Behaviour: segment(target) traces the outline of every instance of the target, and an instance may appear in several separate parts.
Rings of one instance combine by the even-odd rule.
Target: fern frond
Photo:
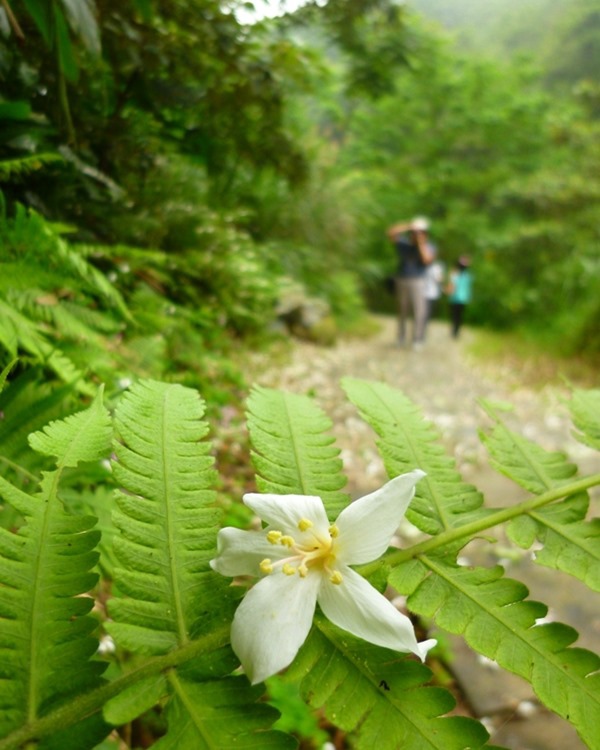
[[[481,493],[472,486],[463,482],[455,467],[455,461],[446,454],[438,443],[439,435],[432,424],[424,420],[420,409],[402,393],[382,383],[374,383],[352,378],[343,378],[342,385],[350,400],[358,409],[363,419],[372,426],[379,438],[377,445],[389,476],[395,476],[418,467],[428,475],[418,483],[415,497],[407,513],[407,519],[423,531],[432,535],[464,524],[486,514]]]
[[[408,607],[417,614],[434,618],[439,626],[464,637],[473,648],[502,666],[530,681],[540,700],[557,713],[572,722],[586,742],[594,737],[600,716],[599,659],[595,654],[580,649],[568,648],[578,635],[574,630],[558,623],[536,627],[536,620],[544,616],[547,610],[544,605],[524,600],[528,590],[523,584],[503,578],[503,569],[463,568],[453,563],[458,547],[446,546],[429,555],[415,552],[414,557],[392,569],[388,582],[402,593],[409,595]],[[379,444],[389,472],[393,475],[417,465],[429,473],[425,481],[419,483],[417,492],[423,492],[424,510],[415,518],[415,523],[424,517],[444,522],[444,528],[460,528],[467,519],[485,518],[485,511],[467,499],[464,515],[461,509],[462,492],[460,479],[446,461],[441,461],[436,447],[431,444],[432,436],[419,429],[420,415],[402,393],[383,385],[345,379],[344,387],[367,421],[373,426],[380,437]],[[550,477],[559,485],[574,472],[554,455],[548,461],[534,450],[538,465],[527,473],[521,461],[517,474],[530,485],[539,487],[542,477]]]
[[[296,493],[320,496],[332,521],[348,503],[349,497],[340,491],[347,481],[341,472],[342,464],[338,450],[333,444],[335,439],[327,433],[331,426],[331,421],[309,398],[297,395],[255,386],[248,400],[248,424],[253,448],[252,459],[257,474],[256,480],[259,491],[280,494],[292,494]]]
[[[585,493],[566,498],[560,502],[520,516],[507,526],[507,533],[514,542],[525,548],[530,547],[536,539],[543,544],[543,550],[536,552],[535,561],[539,564],[560,570],[580,579],[596,591],[600,590],[600,519],[585,522],[589,504],[589,496]],[[566,455],[561,452],[549,452],[506,427],[491,404],[483,402],[484,408],[495,421],[494,430],[481,436],[492,458],[493,465],[501,472],[534,494],[539,494],[565,483],[576,473],[577,467],[567,461]],[[587,418],[592,425],[593,413],[588,412]]]
[[[287,681],[298,681],[305,700],[316,709],[323,709],[328,719],[345,731],[354,733],[352,746],[359,750],[397,750],[457,750],[487,748],[488,733],[479,722],[463,717],[442,717],[454,708],[454,699],[446,689],[425,686],[432,674],[428,668],[409,658],[401,658],[397,653],[372,646],[340,631],[323,618],[318,616],[311,636],[283,678]]]
[[[547,609],[545,605],[525,599],[527,588],[519,582],[502,577],[504,572],[500,566],[490,569],[460,567],[433,556],[420,556],[418,563],[412,562],[410,576],[405,575],[402,564],[390,574],[390,583],[403,593],[410,594],[407,602],[410,609],[420,615],[434,618],[437,624],[450,632],[461,635],[472,648],[530,682],[539,699],[549,708],[575,725],[583,740],[593,747],[598,738],[600,717],[600,657],[584,649],[569,648],[579,635],[574,629],[559,623],[537,625],[536,620],[545,616]]]
[[[97,648],[97,640],[91,637],[97,621],[88,615],[93,605],[93,599],[85,595],[95,584],[97,576],[90,572],[97,560],[96,545],[100,534],[93,529],[96,518],[72,516],[66,513],[58,494],[63,469],[81,462],[106,458],[110,449],[111,424],[99,394],[90,408],[31,436],[31,444],[57,459],[57,470],[44,473],[38,494],[32,497],[0,477],[0,491],[5,501],[11,504],[26,519],[24,524],[15,535],[0,528],[0,660],[3,676],[0,682],[0,736],[37,719],[78,692],[97,686],[105,664],[89,660]],[[73,742],[84,733],[90,743],[106,734],[106,727],[97,716],[73,730]]]
[[[206,603],[227,599],[225,582],[209,568],[209,561],[214,555],[220,513],[215,504],[213,459],[209,455],[210,444],[202,440],[208,433],[207,423],[203,421],[204,403],[195,391],[179,386],[143,380],[128,391],[120,402],[115,415],[116,431],[114,477],[123,490],[119,495],[113,520],[119,532],[115,540],[115,552],[121,566],[115,572],[116,584],[127,596],[109,601],[109,610],[113,621],[107,627],[118,643],[132,651],[155,654],[164,653],[191,640],[206,627]]]

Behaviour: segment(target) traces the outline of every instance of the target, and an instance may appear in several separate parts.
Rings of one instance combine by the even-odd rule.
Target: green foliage
[[[113,727],[127,724],[159,707],[166,723],[155,743],[157,747],[197,748],[222,747],[293,748],[295,739],[271,728],[278,713],[262,700],[263,687],[249,687],[229,646],[229,625],[240,591],[210,569],[221,517],[214,490],[216,480],[203,401],[194,389],[145,379],[122,395],[111,418],[99,394],[86,410],[37,430],[30,437],[31,448],[55,466],[42,469],[39,483],[24,490],[1,478],[1,496],[23,519],[18,530],[1,529],[0,645],[3,655],[0,749],[23,746],[93,748]],[[509,535],[520,545],[538,539],[538,562],[568,572],[596,588],[593,535],[598,527],[584,520],[587,490],[600,484],[600,477],[573,478],[575,469],[560,453],[548,454],[508,429],[493,406],[486,406],[496,423],[484,437],[495,466],[529,492],[528,498],[501,510],[485,507],[480,492],[463,482],[451,458],[443,453],[434,430],[402,393],[381,384],[349,379],[343,382],[348,395],[379,436],[379,449],[391,476],[418,466],[428,471],[411,506],[411,519],[426,535],[424,540],[393,549],[360,571],[383,587],[386,580],[408,598],[408,607],[449,632],[462,635],[472,648],[530,682],[543,704],[573,723],[591,749],[596,741],[600,698],[597,655],[572,646],[578,634],[560,623],[540,624],[547,606],[528,599],[525,585],[505,577],[502,567],[462,567],[457,560],[459,549],[487,529],[509,523]],[[486,730],[474,719],[447,715],[455,703],[449,691],[434,684],[428,667],[350,636],[317,614],[310,634],[287,673],[269,681],[273,695],[299,694],[345,734],[353,747],[464,748],[491,747]],[[311,398],[256,387],[248,401],[248,424],[259,491],[320,494],[334,519],[347,502],[339,453],[329,432],[332,424]],[[571,407],[583,443],[594,444],[598,438],[598,392],[574,391]],[[96,655],[99,628],[114,637],[116,656]],[[112,450],[112,477],[97,471]],[[111,487],[119,487],[115,503],[110,502]],[[97,586],[98,555],[103,582]],[[15,397],[25,398],[26,383]],[[89,616],[96,599],[96,617]]]
[[[89,409],[31,435],[30,444],[35,450],[57,457],[56,470],[44,472],[37,493],[29,495],[0,478],[0,493],[25,519],[25,524],[14,534],[1,528],[2,580],[2,646],[3,678],[1,684],[3,707],[0,734],[5,735],[28,722],[33,722],[50,710],[57,710],[74,696],[97,686],[106,665],[92,658],[98,644],[91,634],[97,623],[88,615],[95,601],[84,594],[94,587],[97,577],[90,570],[97,560],[96,546],[100,535],[93,529],[95,518],[88,516],[71,516],[65,511],[58,494],[61,477],[66,468],[108,456],[111,427],[109,418],[99,395]],[[67,742],[73,747],[86,736],[89,743],[100,739],[104,730],[99,716],[84,720],[72,728]]]

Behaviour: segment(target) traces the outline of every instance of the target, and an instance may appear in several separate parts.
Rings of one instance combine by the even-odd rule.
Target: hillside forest
[[[425,633],[434,619],[488,659],[530,681],[541,702],[575,727],[589,748],[599,739],[598,656],[570,646],[578,637],[573,628],[543,621],[546,605],[526,600],[526,587],[494,568],[461,567],[457,555],[468,541],[505,522],[516,546],[546,545],[537,560],[598,590],[597,524],[584,520],[598,475],[581,478],[563,453],[545,451],[504,427],[500,408],[484,406],[494,427],[484,440],[494,465],[532,496],[506,509],[485,508],[480,491],[465,483],[409,400],[388,386],[346,378],[343,391],[375,434],[387,473],[403,488],[401,514],[388,488],[385,524],[369,512],[372,545],[364,547],[328,419],[312,397],[252,387],[252,365],[263,352],[275,362],[298,336],[325,346],[373,330],[372,312],[394,312],[387,284],[397,262],[385,230],[395,222],[425,215],[446,269],[468,254],[475,283],[467,324],[518,338],[551,353],[595,365],[600,362],[600,14],[597,0],[319,0],[262,14],[244,0],[0,0],[0,748],[123,750],[127,748],[293,748],[302,737],[318,748],[335,736],[357,748],[459,750],[494,746],[483,723],[453,714],[443,636],[428,665],[398,657],[396,634],[360,640],[380,625],[352,609],[344,580],[409,632],[412,653],[426,656]],[[320,501],[314,519],[327,536],[298,565],[279,579],[320,574],[322,587],[338,586],[331,622],[313,607],[291,658],[271,665],[267,691],[241,676],[229,633],[242,588],[231,584],[227,560],[214,563],[224,534],[251,534],[252,512],[239,498],[250,489]],[[600,448],[598,391],[576,392],[570,408],[579,439],[589,448]],[[327,568],[336,561],[337,518],[359,548],[341,573]],[[408,549],[386,550],[405,513],[421,535]],[[412,621],[381,595],[387,581],[409,600]],[[256,591],[278,565],[265,557]],[[297,544],[276,528],[267,545]],[[296,529],[310,535],[311,514]],[[287,684],[276,675],[291,664]]]

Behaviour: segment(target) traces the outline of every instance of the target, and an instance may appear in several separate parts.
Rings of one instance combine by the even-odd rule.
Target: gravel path
[[[298,341],[288,363],[275,369],[271,367],[255,378],[258,383],[298,393],[311,393],[333,422],[333,430],[341,450],[350,493],[357,497],[381,485],[387,478],[376,449],[372,430],[361,421],[339,385],[342,377],[349,376],[380,381],[400,389],[417,404],[438,429],[446,448],[454,455],[463,478],[479,487],[489,505],[508,505],[522,498],[525,494],[510,481],[494,472],[488,465],[486,452],[479,440],[478,431],[488,422],[477,402],[481,397],[513,404],[514,412],[507,420],[518,431],[549,450],[563,450],[583,473],[600,472],[600,457],[572,438],[570,417],[563,399],[568,398],[568,389],[549,385],[536,390],[522,383],[518,372],[479,363],[467,352],[475,334],[465,329],[460,340],[451,340],[447,324],[433,323],[424,350],[417,352],[395,346],[395,321],[391,318],[379,318],[380,332],[368,339],[347,339],[330,349]],[[512,750],[578,750],[584,746],[567,724],[539,706],[528,685],[518,678],[495,670],[481,661],[457,640],[454,644],[456,658],[453,667],[475,714],[487,721],[495,743]],[[530,563],[530,554],[512,549],[501,537],[494,549],[475,545],[466,551],[477,563],[494,564],[500,559],[510,575],[528,584],[533,598],[552,601],[550,616],[575,627],[581,635],[578,645],[597,650],[600,642],[600,612],[594,595],[571,578]]]

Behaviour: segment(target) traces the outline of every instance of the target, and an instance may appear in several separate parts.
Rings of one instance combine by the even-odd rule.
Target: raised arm
[[[387,236],[391,241],[395,241],[399,235],[403,233],[412,229],[412,222],[400,222],[402,223],[397,223],[389,227],[387,231]]]

